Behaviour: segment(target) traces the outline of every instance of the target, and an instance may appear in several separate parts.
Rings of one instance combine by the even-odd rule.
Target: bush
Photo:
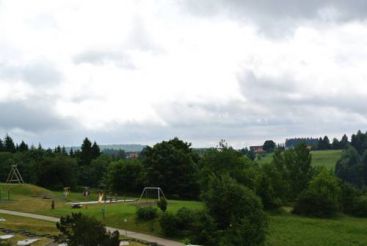
[[[351,185],[347,183],[342,184],[342,185],[340,201],[342,209],[345,214],[352,214],[352,216],[354,212],[354,208],[356,201],[356,200],[360,195],[361,192]]]
[[[177,236],[178,232],[179,232],[177,229],[177,220],[175,215],[170,213],[163,213],[163,214],[160,219],[160,226],[163,234],[167,236]]]
[[[191,227],[195,218],[195,212],[185,207],[178,209],[176,216],[177,229],[181,231],[181,232],[190,230]]]
[[[168,236],[189,236],[191,233],[192,226],[194,223],[195,218],[196,220],[196,212],[193,211],[185,207],[183,207],[178,210],[176,214],[166,213],[165,212],[161,218],[160,222],[162,230],[163,233]]]
[[[58,242],[62,242],[72,246],[73,245],[81,245],[96,246],[100,245],[109,246],[117,246],[120,244],[119,235],[118,231],[113,232],[112,234],[107,232],[105,226],[94,218],[84,215],[80,213],[74,213],[70,215],[60,218],[60,222],[57,222],[56,226],[61,233],[58,237]]]
[[[157,206],[162,210],[160,211],[165,212],[167,209],[167,200],[165,198],[161,198],[157,203]]]
[[[207,211],[203,210],[204,211],[197,211],[195,214],[195,219],[192,224],[191,226],[190,241],[192,244],[205,245],[216,245],[217,243],[217,236],[218,234],[216,230],[216,225],[213,218],[209,215]]]
[[[152,220],[158,217],[158,212],[156,208],[154,207],[141,207],[143,208],[138,208],[136,212],[137,218],[137,219],[141,220],[146,221]]]
[[[335,216],[338,211],[338,205],[336,201],[329,198],[319,193],[313,191],[307,190],[300,195],[297,201],[293,210],[293,213],[301,215],[320,217],[330,217]]]
[[[221,232],[219,235],[223,245],[245,245],[252,246],[264,244],[267,225],[267,220],[260,199],[255,195],[253,191],[246,187],[239,184],[234,180],[228,176],[223,176],[221,177],[212,177],[209,183],[209,189],[203,195],[203,199],[208,209],[208,213],[214,220],[217,226],[217,231]]]
[[[335,216],[340,209],[340,205],[339,204],[342,192],[341,193],[340,185],[336,177],[332,175],[326,170],[322,170],[317,176],[313,178],[307,190],[301,193],[297,200],[296,204],[293,211],[296,214],[319,217],[330,217]]]
[[[351,212],[352,215],[360,217],[367,217],[367,196],[365,195],[363,195],[356,198]]]

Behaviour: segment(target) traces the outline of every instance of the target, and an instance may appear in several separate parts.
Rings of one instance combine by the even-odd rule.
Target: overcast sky
[[[363,0],[241,0],[106,0],[100,1],[84,0],[0,0],[0,137],[8,133],[17,141],[23,139],[27,142],[46,146],[63,145],[79,145],[86,135],[101,144],[122,143],[151,144],[177,136],[192,143],[194,147],[215,146],[221,138],[236,147],[262,143],[268,138],[282,143],[286,137],[328,135],[334,138],[367,128],[367,1]]]

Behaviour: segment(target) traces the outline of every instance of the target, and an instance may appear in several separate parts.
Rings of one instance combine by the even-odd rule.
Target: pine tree
[[[0,152],[3,152],[4,150],[4,144],[1,138],[0,141]]]
[[[7,152],[15,153],[16,152],[16,148],[14,143],[12,139],[9,135],[6,135],[4,142],[5,150]]]
[[[92,146],[92,150],[90,151],[92,151],[92,155],[93,159],[98,158],[100,156],[101,152],[99,147],[95,141]]]
[[[21,152],[29,151],[27,150],[29,149],[27,144],[23,141],[22,141],[18,147],[18,150]]]
[[[83,165],[89,165],[91,162],[93,158],[92,148],[92,144],[88,138],[85,138],[82,145],[81,144],[80,160],[80,164]]]
[[[344,134],[340,142],[340,147],[344,149],[346,148],[349,142],[348,138],[346,134]]]

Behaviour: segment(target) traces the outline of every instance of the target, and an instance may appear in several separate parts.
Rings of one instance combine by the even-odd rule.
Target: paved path
[[[109,227],[105,228],[109,231],[119,231],[120,235],[127,236],[127,237],[145,241],[158,243],[159,245],[170,246],[183,246],[184,244],[174,241],[157,237],[155,236],[140,233]],[[0,214],[5,214],[18,216],[30,218],[52,222],[58,222],[59,220],[58,218],[29,213],[20,212],[0,209]]]

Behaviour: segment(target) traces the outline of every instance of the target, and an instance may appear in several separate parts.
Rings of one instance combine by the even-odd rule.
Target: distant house
[[[263,146],[250,146],[250,151],[252,151],[256,153],[256,154],[260,154],[265,153],[264,148],[263,150]]]
[[[129,159],[137,159],[139,156],[139,152],[127,152],[126,154],[126,158]]]

